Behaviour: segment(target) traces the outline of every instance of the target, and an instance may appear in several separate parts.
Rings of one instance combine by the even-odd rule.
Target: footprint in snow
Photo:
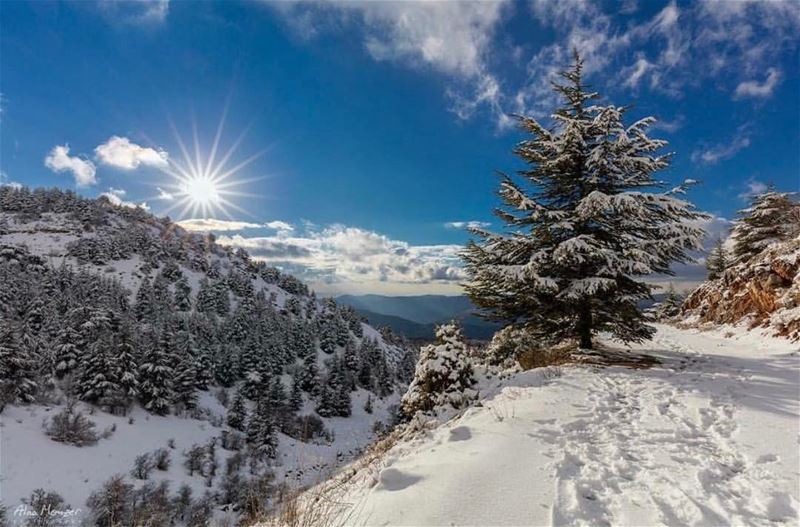
[[[411,474],[407,474],[395,468],[386,468],[380,474],[380,486],[387,491],[395,491],[402,490],[413,485],[422,479],[421,477]]]
[[[465,426],[459,426],[450,430],[449,437],[449,441],[463,441],[468,440],[472,437],[469,427]]]

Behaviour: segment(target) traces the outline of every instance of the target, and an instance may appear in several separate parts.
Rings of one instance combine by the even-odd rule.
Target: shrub
[[[152,453],[152,455],[155,467],[156,468],[161,471],[167,471],[171,463],[170,454],[168,450],[164,448],[159,448]]]
[[[79,411],[75,410],[75,401],[70,401],[63,410],[52,417],[45,427],[45,432],[52,440],[74,445],[79,447],[96,444],[98,440],[98,436],[95,430],[95,423],[90,420]]]
[[[457,323],[450,323],[438,327],[436,331],[437,343],[422,347],[413,380],[402,400],[402,413],[410,419],[418,412],[430,412],[436,408],[448,405],[458,408],[464,406],[467,400],[475,395],[470,387],[475,383],[472,366],[467,356],[466,346]]]
[[[130,524],[131,502],[133,486],[125,482],[123,476],[117,475],[107,480],[101,488],[90,495],[87,502],[94,525],[101,527],[111,527]]]
[[[131,471],[131,476],[137,479],[143,480],[147,480],[151,472],[155,466],[155,463],[151,454],[147,453],[139,455],[135,458],[133,467]]]
[[[30,527],[54,527],[67,525],[68,519],[70,515],[71,508],[65,504],[64,499],[57,493],[53,491],[46,491],[38,487],[27,500],[23,500],[37,515],[29,519],[26,525]]]
[[[322,419],[314,414],[299,416],[295,418],[286,425],[285,430],[286,434],[295,439],[305,442],[313,441],[318,439],[322,439],[327,441],[331,440],[332,434],[326,428]]]

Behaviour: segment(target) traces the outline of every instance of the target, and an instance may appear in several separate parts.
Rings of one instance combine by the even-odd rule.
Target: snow
[[[400,442],[353,478],[339,520],[348,525],[765,525],[777,522],[798,524],[800,476],[797,444],[800,430],[800,357],[797,344],[734,328],[703,332],[660,326],[653,342],[635,347],[657,356],[663,363],[651,369],[579,366],[523,372],[503,381],[483,381],[483,406],[470,409],[418,439]]]
[[[85,502],[89,495],[115,474],[129,475],[137,455],[167,447],[171,456],[171,465],[168,471],[153,470],[150,481],[168,480],[173,493],[184,483],[192,487],[194,496],[202,496],[208,489],[202,476],[189,476],[184,466],[183,452],[196,444],[204,444],[214,436],[219,436],[224,427],[216,427],[207,421],[190,418],[151,415],[136,404],[128,416],[115,416],[97,410],[87,417],[96,423],[96,430],[99,434],[114,424],[116,429],[109,439],[101,439],[93,446],[78,447],[52,441],[44,432],[42,422],[61,410],[62,406],[14,406],[6,406],[0,417],[0,502],[13,511],[35,488],[58,491],[73,508],[83,509],[78,516],[82,517],[86,510]],[[273,468],[278,482],[286,481],[291,488],[318,483],[325,480],[343,464],[353,459],[374,437],[372,426],[375,421],[388,421],[389,407],[398,402],[397,395],[381,399],[372,395],[373,413],[368,415],[363,408],[369,392],[360,389],[352,394],[352,415],[348,418],[327,418],[322,421],[336,435],[332,443],[305,443],[279,433],[279,451],[277,464]],[[199,392],[199,404],[215,415],[224,415],[225,410],[211,392]],[[235,453],[217,447],[218,473],[224,473],[225,459]],[[306,402],[303,414],[313,413],[314,402]],[[175,448],[170,450],[166,444],[170,438],[174,440]],[[89,405],[80,404],[79,408],[88,414]],[[127,481],[140,485],[144,482],[128,477]]]

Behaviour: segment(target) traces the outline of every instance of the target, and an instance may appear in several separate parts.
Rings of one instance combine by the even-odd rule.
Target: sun
[[[201,176],[193,176],[183,184],[183,188],[186,195],[193,204],[203,207],[209,207],[219,202],[220,194],[214,181],[209,178]]]
[[[170,156],[167,167],[162,170],[172,177],[173,181],[162,186],[167,190],[161,193],[168,196],[174,203],[163,213],[167,215],[178,209],[177,219],[194,218],[200,217],[207,218],[221,214],[232,220],[230,208],[252,217],[252,215],[232,201],[237,197],[258,197],[260,196],[243,192],[237,189],[247,183],[262,179],[262,177],[245,179],[240,176],[245,168],[262,155],[264,150],[232,166],[228,166],[245,136],[243,131],[223,155],[218,156],[220,141],[227,111],[223,113],[211,147],[206,155],[201,148],[196,126],[193,126],[194,152],[190,152],[174,125],[172,129],[182,154],[181,160]]]

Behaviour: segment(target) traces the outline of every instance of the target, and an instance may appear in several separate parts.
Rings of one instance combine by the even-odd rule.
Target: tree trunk
[[[579,341],[580,348],[585,349],[593,349],[592,340],[592,316],[590,308],[587,304],[581,307],[579,315],[578,327]]]

